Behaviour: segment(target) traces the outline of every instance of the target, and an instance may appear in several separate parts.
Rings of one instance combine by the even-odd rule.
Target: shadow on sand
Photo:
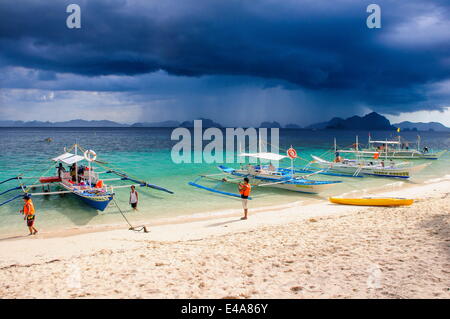
[[[205,227],[218,227],[233,223],[243,221],[240,219],[235,219],[237,220],[232,220],[218,223],[210,224]]]

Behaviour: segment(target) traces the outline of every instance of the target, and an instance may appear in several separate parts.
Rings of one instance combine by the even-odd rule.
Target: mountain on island
[[[308,129],[326,129],[349,130],[392,130],[397,128],[392,126],[387,118],[375,112],[374,112],[361,116],[354,116],[344,119],[337,117],[334,118],[329,121],[315,124],[305,127]]]
[[[390,121],[385,117],[375,112],[361,116],[353,116],[345,119],[337,117],[333,118],[329,121],[313,124],[306,127],[303,129],[323,130],[327,129],[348,130],[393,130],[400,128],[404,131],[425,131],[450,132],[450,128],[438,122],[431,122],[427,123],[406,121],[391,125]],[[0,120],[0,127],[90,127],[94,128],[99,127],[107,127],[111,128],[118,127],[149,127],[166,127],[170,128],[181,127],[192,128],[194,125],[194,121],[186,121],[182,122],[171,120],[156,122],[139,122],[132,124],[124,124],[106,120],[88,120],[77,119],[73,120],[57,122],[43,121],[28,121]],[[208,128],[212,127],[223,128],[221,124],[217,123],[210,119],[200,118],[203,128]],[[265,121],[260,124],[260,128],[281,128],[282,126],[279,122],[273,121]],[[301,127],[296,124],[287,124],[284,128],[293,129],[300,129]]]
[[[178,127],[180,124],[181,123],[177,121],[173,121],[167,120],[169,121],[155,122],[140,122],[132,124],[131,127]]]
[[[394,125],[394,126],[399,127],[404,131],[427,131],[446,132],[450,132],[450,128],[445,126],[442,124],[438,122],[431,122],[427,123],[419,122],[413,122],[406,121],[395,124]]]
[[[265,121],[267,122],[263,122],[260,124],[260,128],[279,128],[283,127],[279,123],[275,121],[271,122]]]
[[[127,127],[128,125],[106,120],[93,120],[89,121],[85,120],[77,119],[75,120],[65,121],[61,122],[37,121],[30,121],[26,122],[22,121],[0,121],[0,127]]]
[[[197,120],[202,120],[202,127],[205,128],[215,127],[218,128],[222,128],[222,125],[211,120],[211,119],[200,118]],[[193,128],[194,126],[194,121],[184,121],[178,126],[188,128]]]
[[[105,120],[93,120],[89,121],[85,120],[77,119],[75,120],[65,121],[61,122],[39,121],[20,121],[6,120],[0,121],[0,127],[180,127],[193,127],[193,121],[185,121],[182,123],[175,121],[171,120],[158,122],[140,122],[132,124],[126,124],[118,123],[113,121]],[[203,127],[222,127],[221,125],[209,119],[205,119],[201,118],[203,121]]]

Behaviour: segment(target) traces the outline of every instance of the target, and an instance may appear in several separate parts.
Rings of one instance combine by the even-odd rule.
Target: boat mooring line
[[[132,225],[126,217],[115,199],[114,197],[113,200],[116,206],[123,217],[127,223],[130,227],[129,230],[132,230],[137,232],[144,231],[142,232],[147,233],[149,232],[146,227],[145,225],[135,226]]]

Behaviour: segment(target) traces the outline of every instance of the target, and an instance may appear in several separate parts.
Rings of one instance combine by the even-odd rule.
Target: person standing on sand
[[[133,184],[131,187],[130,197],[129,202],[131,206],[135,211],[137,210],[138,198],[138,193],[135,189],[135,187]]]
[[[34,205],[30,197],[31,196],[25,195],[23,198],[25,203],[22,211],[20,212],[24,214],[24,220],[28,221],[27,222],[27,225],[29,229],[30,233],[29,235],[34,235],[39,231],[34,227],[35,217],[35,212]]]
[[[241,195],[243,208],[244,210],[244,217],[240,218],[243,220],[247,220],[248,216],[248,198],[250,195],[251,190],[251,186],[247,177],[245,177],[244,180],[244,184],[239,183],[238,188],[239,186],[239,191]]]

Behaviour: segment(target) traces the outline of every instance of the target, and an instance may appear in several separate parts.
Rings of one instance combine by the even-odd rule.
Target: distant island
[[[393,130],[397,128],[389,123],[391,122],[385,117],[375,112],[372,112],[362,117],[358,116],[354,116],[344,119],[337,117],[333,118],[329,121],[310,125],[305,128],[310,129],[320,129],[318,130],[326,129],[349,130]]]
[[[303,128],[296,124],[290,123],[284,126],[284,128],[290,129],[323,130],[395,130],[399,128],[403,131],[425,131],[450,132],[450,128],[438,122],[431,122],[427,123],[419,122],[417,123],[406,121],[395,124],[391,124],[387,118],[375,112],[372,112],[363,116],[353,116],[345,119],[337,117],[331,119],[331,120],[310,125]],[[181,127],[192,128],[194,125],[194,121],[184,121],[182,122],[171,120],[156,122],[139,122],[132,124],[124,124],[106,120],[87,120],[78,119],[58,122],[40,121],[24,121],[0,120],[0,127],[100,127],[111,128],[120,127],[143,128],[168,128]],[[210,119],[200,118],[203,128],[214,127],[223,128],[224,126]],[[265,121],[260,124],[260,128],[283,128],[279,122],[273,121]]]
[[[53,122],[45,121],[47,122],[39,121],[30,121],[26,122],[22,121],[0,121],[0,127],[128,127],[131,125],[117,123],[112,121],[106,120],[95,120],[89,121],[79,119],[61,122]]]
[[[271,122],[262,122],[260,125],[261,128],[282,128],[281,124],[275,121]]]
[[[406,121],[395,124],[393,125],[402,129],[400,130],[407,131],[435,131],[446,132],[450,132],[450,128],[445,126],[442,124],[438,122],[431,122],[427,123],[419,122],[413,122]]]
[[[170,121],[154,122],[140,122],[130,125],[130,127],[176,127],[180,126],[180,122],[176,121],[172,121],[168,120]]]
[[[415,123],[407,121],[391,125],[390,121],[385,117],[375,112],[368,113],[362,117],[358,116],[354,116],[344,119],[336,117],[327,122],[323,122],[307,126],[306,129],[311,129],[322,130],[326,129],[349,130],[394,130],[399,128],[403,131],[429,131],[450,132],[450,128],[449,128],[438,122],[422,123]]]

